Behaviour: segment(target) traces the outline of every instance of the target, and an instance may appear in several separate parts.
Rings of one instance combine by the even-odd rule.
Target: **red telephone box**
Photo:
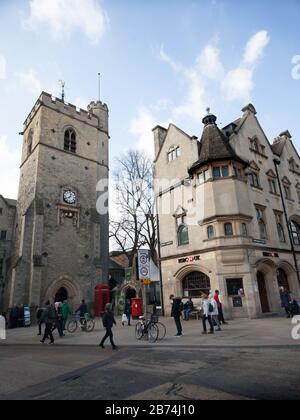
[[[143,300],[140,298],[135,298],[131,300],[132,304],[132,317],[135,318],[139,317],[143,315]]]
[[[95,316],[99,316],[98,317],[103,315],[105,311],[105,305],[110,302],[110,290],[108,286],[104,284],[100,284],[96,286],[95,291],[95,297],[94,304]]]

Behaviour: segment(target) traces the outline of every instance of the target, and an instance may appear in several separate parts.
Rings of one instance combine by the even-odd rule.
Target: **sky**
[[[153,155],[152,128],[158,124],[166,126],[172,122],[191,135],[202,136],[202,120],[208,106],[217,117],[219,125],[224,126],[240,116],[242,107],[251,102],[256,107],[259,119],[270,142],[284,130],[289,129],[296,147],[300,150],[300,36],[299,32],[300,0],[254,0],[250,2],[235,0],[6,0],[0,0],[0,194],[10,198],[17,198],[22,137],[18,133],[22,131],[22,124],[42,91],[46,91],[56,96],[60,95],[59,79],[66,82],[66,101],[85,108],[90,101],[98,98],[98,72],[101,72],[101,99],[110,108],[110,163],[113,170],[117,156],[129,148],[138,148]]]

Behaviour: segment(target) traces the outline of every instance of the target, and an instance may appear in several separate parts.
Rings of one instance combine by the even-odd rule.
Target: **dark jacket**
[[[171,315],[171,317],[180,317],[182,313],[183,307],[183,306],[181,298],[174,298],[173,301]]]
[[[107,329],[112,329],[114,324],[115,326],[116,324],[116,320],[115,322],[114,314],[110,311],[106,311],[103,316],[102,322],[103,320],[103,326]]]
[[[187,301],[184,305],[184,310],[189,310],[193,311],[194,310],[194,306],[192,301]]]
[[[81,304],[79,308],[76,311],[77,314],[79,312],[80,313],[80,317],[82,317],[83,318],[88,311],[87,305],[84,303],[85,304]]]
[[[284,307],[288,307],[290,305],[291,301],[291,293],[288,291],[284,291],[286,292],[281,292],[280,295],[283,308]]]
[[[127,302],[125,303],[124,314],[129,315],[131,315],[132,311],[131,304]]]
[[[40,320],[40,323],[45,324],[49,324],[54,322],[56,315],[56,311],[53,305],[47,305],[44,311]]]
[[[38,323],[39,322],[40,322],[42,316],[44,311],[44,309],[40,308],[39,310],[38,308],[36,315]]]

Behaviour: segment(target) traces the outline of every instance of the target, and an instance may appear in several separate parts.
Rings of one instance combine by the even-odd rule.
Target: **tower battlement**
[[[75,105],[62,101],[62,99],[56,97],[46,92],[42,92],[40,96],[26,119],[24,123],[24,130],[25,132],[32,120],[41,106],[45,106],[57,112],[59,112],[83,122],[87,123],[96,127],[104,131],[107,131],[108,125],[103,118],[106,114],[108,121],[108,109],[107,105],[99,101],[95,102],[94,101],[89,104],[86,110],[75,106]],[[99,118],[99,111],[101,114],[102,118]]]

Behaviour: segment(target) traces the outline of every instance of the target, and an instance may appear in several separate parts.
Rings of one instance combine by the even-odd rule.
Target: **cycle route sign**
[[[150,269],[150,255],[149,250],[139,250],[138,253],[138,260],[139,274],[139,278],[144,284],[148,284],[151,282]]]

